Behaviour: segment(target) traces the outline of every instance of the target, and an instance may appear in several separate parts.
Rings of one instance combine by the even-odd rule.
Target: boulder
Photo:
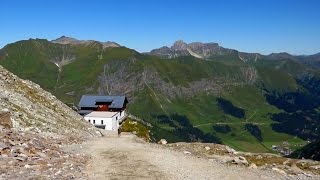
[[[163,145],[167,144],[167,143],[166,139],[162,139],[157,143],[159,144],[163,144]]]
[[[248,166],[249,164],[247,160],[245,160],[247,159],[241,156],[237,157],[233,158],[234,159],[230,162],[233,164],[244,165]]]
[[[183,151],[184,155],[185,154],[191,155],[191,152],[187,151]]]
[[[286,172],[285,171],[275,167],[273,167],[272,170],[277,172],[281,174],[286,174]]]
[[[206,146],[205,148],[208,152],[211,148],[209,146]]]
[[[251,163],[249,166],[250,169],[257,169],[258,168],[256,164],[255,163]]]

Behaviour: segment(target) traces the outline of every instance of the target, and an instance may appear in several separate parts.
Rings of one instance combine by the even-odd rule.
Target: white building
[[[78,106],[79,110],[79,114],[83,116],[85,120],[86,120],[97,127],[113,131],[118,131],[119,125],[126,117],[125,109],[128,102],[127,98],[124,96],[115,96],[95,95],[83,95],[80,100]]]
[[[84,119],[91,123],[97,127],[103,128],[106,130],[117,131],[119,127],[119,125],[125,117],[125,111],[119,112],[101,111],[94,111],[84,116]]]

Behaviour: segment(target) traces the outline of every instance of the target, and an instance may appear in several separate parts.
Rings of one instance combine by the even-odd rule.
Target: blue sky
[[[320,0],[314,0],[198,0],[194,1],[182,0],[83,0],[30,0],[26,1],[20,0],[1,0],[0,5],[0,47],[19,40],[33,38],[45,38],[51,40],[63,35],[74,37],[80,39],[91,39],[103,41],[111,40],[142,52],[166,45],[170,47],[175,40],[181,39],[187,42],[199,41],[204,42],[216,42],[225,47],[250,52],[259,52],[265,54],[273,52],[288,52],[294,54],[312,54],[320,52]]]

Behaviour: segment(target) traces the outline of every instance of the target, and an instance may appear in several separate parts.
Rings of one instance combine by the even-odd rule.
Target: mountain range
[[[219,55],[223,55],[238,54],[239,59],[246,61],[252,59],[256,61],[260,59],[276,60],[289,59],[295,60],[305,64],[313,66],[320,67],[320,53],[315,54],[307,56],[301,55],[293,55],[284,52],[280,53],[272,53],[268,55],[263,55],[259,53],[254,53],[240,52],[236,50],[232,49],[225,48],[221,46],[217,43],[203,43],[199,42],[187,43],[181,40],[177,40],[171,47],[164,46],[157,49],[152,50],[147,54],[155,55],[164,58],[173,58],[183,56],[193,56],[200,59],[209,59],[213,56]]]
[[[258,53],[248,53],[222,47],[216,43],[192,43],[188,44],[182,41],[176,41],[172,47],[163,47],[147,53],[141,53],[113,42],[85,41],[63,36],[51,42],[45,39],[32,39],[20,41],[7,45],[0,50],[0,64],[20,77],[35,82],[65,103],[71,106],[77,105],[82,94],[125,94],[129,100],[128,112],[153,126],[149,128],[155,141],[165,137],[169,142],[186,141],[217,142],[226,144],[238,150],[256,152],[273,152],[272,145],[281,146],[285,143],[291,150],[298,149],[309,141],[313,141],[319,138],[320,114],[320,54],[308,56],[296,56],[285,53],[275,53],[268,55],[262,55]]]

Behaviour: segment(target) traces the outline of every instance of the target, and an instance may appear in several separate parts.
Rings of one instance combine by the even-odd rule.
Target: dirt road
[[[176,179],[194,179],[198,180],[205,179],[217,179],[221,180],[230,179],[236,180],[243,179],[249,180],[266,179],[295,179],[298,177],[285,175],[277,172],[257,169],[250,169],[246,167],[233,166],[225,164],[219,162],[197,157],[183,152],[169,149],[160,145],[142,142],[142,140],[131,134],[124,134],[119,137],[107,137],[97,138],[72,148],[81,149],[81,152],[89,153],[92,157],[92,158],[86,168],[86,172],[89,179],[97,180],[104,179]]]

